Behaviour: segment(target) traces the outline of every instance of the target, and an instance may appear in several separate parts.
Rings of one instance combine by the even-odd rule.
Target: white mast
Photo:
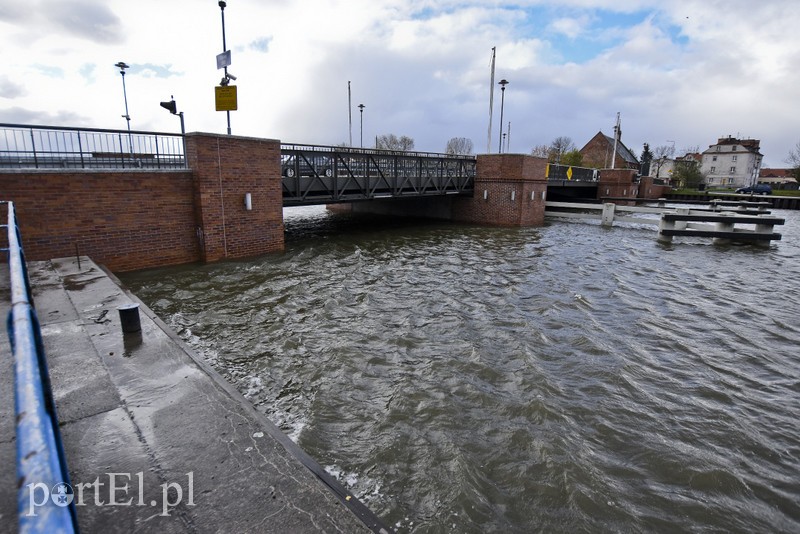
[[[616,124],[614,128],[614,147],[612,157],[611,170],[615,169],[615,162],[617,154],[618,145],[620,134],[620,114],[618,111],[617,116]]]
[[[349,125],[349,147],[353,148],[352,147],[352,108],[351,87],[351,83],[352,82],[348,81],[348,103]]]
[[[490,93],[489,106],[489,118],[488,133],[487,150],[487,154],[490,152],[492,137],[493,104],[494,81],[495,77],[495,69],[496,47],[492,47],[491,68]],[[502,124],[500,130],[502,131]]]

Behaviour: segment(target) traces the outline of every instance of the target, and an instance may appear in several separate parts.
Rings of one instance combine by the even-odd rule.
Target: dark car
[[[316,176],[332,177],[333,174],[332,161],[329,157],[319,157],[308,159],[302,157],[298,159],[294,156],[283,157],[282,166],[282,175],[287,177],[292,178],[296,175],[298,170],[301,177]]]
[[[740,188],[735,191],[736,193],[753,194],[772,195],[772,190],[770,186],[766,184],[757,184],[757,185],[741,188]]]

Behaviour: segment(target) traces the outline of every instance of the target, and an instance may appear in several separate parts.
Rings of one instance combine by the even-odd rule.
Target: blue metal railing
[[[39,323],[34,307],[28,275],[15,214],[13,202],[0,202],[8,207],[8,258],[11,292],[11,310],[8,315],[7,326],[14,361],[16,432],[18,496],[17,494],[19,530],[22,534],[44,532],[72,533],[77,531],[77,520],[65,458],[59,430],[55,404],[52,394]],[[70,489],[60,494],[59,489]]]
[[[0,123],[0,170],[9,169],[167,169],[186,167],[185,142],[182,135],[140,131],[74,128],[51,126],[10,124]]]

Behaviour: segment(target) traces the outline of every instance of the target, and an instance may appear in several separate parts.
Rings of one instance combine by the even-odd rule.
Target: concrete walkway
[[[138,300],[121,289],[114,279],[88,259],[69,258],[28,264],[44,340],[75,499],[81,531],[88,533],[172,532],[301,532],[388,532],[373,515],[183,343]],[[16,496],[14,435],[13,368],[7,335],[0,340],[0,532],[14,531],[16,522]],[[132,302],[141,304],[142,334],[122,334],[117,307]],[[7,268],[0,275],[0,310],[5,318],[9,308]]]

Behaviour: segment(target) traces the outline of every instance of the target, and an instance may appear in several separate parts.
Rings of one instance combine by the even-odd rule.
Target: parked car
[[[332,161],[329,157],[322,157],[310,160],[310,162],[303,157],[295,161],[295,156],[284,157],[282,164],[282,175],[291,178],[295,176],[297,167],[300,171],[300,176],[304,177],[317,175],[330,178],[333,174]]]
[[[772,195],[772,190],[770,186],[766,184],[757,184],[757,185],[741,188],[740,188],[735,191],[736,193],[753,194]]]

